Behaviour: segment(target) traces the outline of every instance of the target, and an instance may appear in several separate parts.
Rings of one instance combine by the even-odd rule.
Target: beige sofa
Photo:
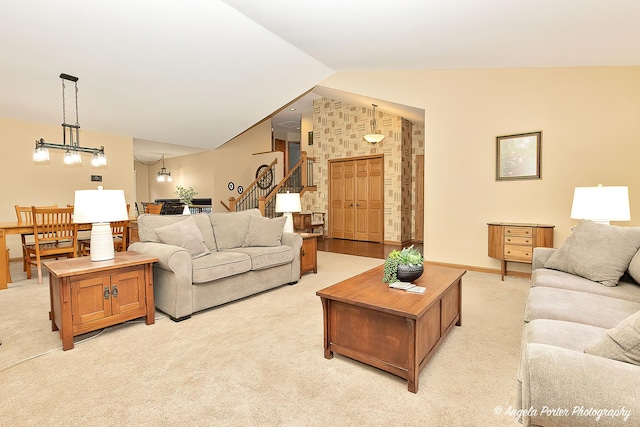
[[[300,277],[300,253],[302,238],[296,233],[283,233],[284,218],[264,218],[257,209],[233,213],[219,213],[169,216],[155,215],[140,215],[137,221],[140,242],[131,243],[128,250],[149,254],[160,259],[154,266],[154,288],[155,306],[175,321],[187,319],[195,312],[213,307],[286,284],[296,283]]]
[[[526,426],[585,426],[640,425],[640,313],[640,228],[618,227],[606,229],[604,225],[584,222],[580,224],[560,249],[536,248],[533,255],[532,286],[527,296],[524,318],[525,322],[518,376],[519,419]]]

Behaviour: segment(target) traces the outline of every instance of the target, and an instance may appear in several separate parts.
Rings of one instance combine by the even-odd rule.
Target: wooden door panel
[[[329,224],[329,235],[333,238],[343,238],[344,230],[344,190],[343,167],[342,162],[332,162],[330,165],[330,205],[329,209],[330,213]]]
[[[95,276],[80,280],[71,281],[72,293],[72,311],[73,325],[78,325],[102,319],[111,315],[110,276]],[[107,297],[105,299],[105,289]]]
[[[130,271],[114,275],[112,281],[112,289],[117,288],[117,296],[112,290],[112,301],[113,299],[112,309],[114,314],[119,314],[134,311],[145,308],[145,290],[144,269],[137,269],[139,270]]]

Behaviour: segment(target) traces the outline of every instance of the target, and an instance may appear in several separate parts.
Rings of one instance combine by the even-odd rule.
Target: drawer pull
[[[112,287],[112,295],[114,298],[118,296],[118,293],[117,284],[114,284]]]
[[[109,299],[110,295],[109,287],[105,286],[107,287],[104,287],[104,294],[103,292],[104,298],[105,300]]]

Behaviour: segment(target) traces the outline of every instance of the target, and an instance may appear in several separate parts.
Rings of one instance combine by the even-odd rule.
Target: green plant
[[[176,189],[175,193],[179,198],[182,204],[190,205],[194,197],[194,196],[198,194],[193,188],[194,187],[189,187],[187,188],[179,185],[175,187],[177,188]]]
[[[385,260],[384,267],[384,274],[381,282],[392,283],[397,281],[397,271],[398,265],[407,265],[414,266],[421,265],[425,259],[420,252],[412,244],[410,247],[404,248],[401,250],[393,250]]]

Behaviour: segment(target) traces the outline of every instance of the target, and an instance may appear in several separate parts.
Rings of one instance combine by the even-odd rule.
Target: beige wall
[[[499,262],[487,256],[487,221],[511,221],[555,224],[556,247],[565,240],[576,221],[569,218],[574,186],[629,185],[632,221],[618,225],[640,226],[640,175],[637,164],[640,156],[640,67],[586,67],[582,68],[493,69],[477,70],[422,70],[370,72],[339,72],[319,83],[325,86],[425,109],[425,251],[427,260],[495,268],[499,268]],[[542,180],[495,182],[495,138],[498,136],[542,130]]]
[[[74,202],[75,189],[94,189],[100,184],[106,189],[123,189],[127,202],[133,206],[134,196],[134,172],[132,164],[133,141],[131,137],[109,135],[85,130],[80,131],[81,145],[87,147],[105,147],[108,165],[102,168],[92,168],[91,163],[91,156],[87,154],[82,155],[83,164],[79,166],[64,166],[63,161],[64,152],[60,150],[50,150],[50,163],[33,163],[32,157],[35,139],[44,138],[47,142],[62,143],[62,131],[60,126],[39,124],[7,119],[0,119],[0,156],[3,160],[0,172],[0,222],[16,222],[14,205],[54,205],[65,206]],[[21,253],[19,236],[12,235],[7,237],[7,242],[12,258],[19,258]],[[91,174],[102,175],[102,183],[91,182]]]
[[[239,197],[237,189],[240,185],[245,188],[254,180],[257,167],[264,163],[270,163],[277,155],[257,154],[271,150],[271,125],[269,121],[265,121],[248,130],[215,150],[192,155],[166,159],[165,168],[172,174],[173,182],[158,183],[155,176],[161,167],[161,163],[147,167],[143,165],[136,162],[136,168],[140,167],[141,174],[144,166],[147,170],[148,188],[148,199],[138,201],[151,201],[157,198],[176,198],[175,191],[177,185],[192,186],[197,192],[197,198],[212,198],[213,211],[226,211],[219,201],[223,201],[227,206],[229,197]],[[227,186],[229,182],[234,182],[235,189],[230,191]],[[140,189],[140,193],[144,194],[144,189]],[[280,165],[283,160],[280,154]]]

